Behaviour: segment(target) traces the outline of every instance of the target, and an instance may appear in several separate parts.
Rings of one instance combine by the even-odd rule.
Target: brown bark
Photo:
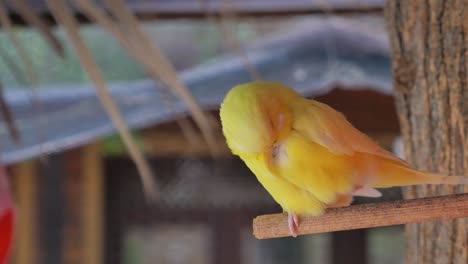
[[[408,161],[418,168],[447,174],[468,176],[468,71],[468,0],[427,0],[423,1],[391,0],[387,1],[386,12],[393,52],[393,70],[396,101],[402,132],[405,142],[405,151]],[[463,264],[468,263],[467,236],[468,220],[466,219],[406,225],[407,245],[407,263],[448,263]],[[468,186],[422,186],[406,188],[405,193],[406,198],[451,194],[457,192],[468,192]]]

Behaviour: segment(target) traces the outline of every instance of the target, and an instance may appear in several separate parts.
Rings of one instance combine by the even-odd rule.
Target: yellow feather
[[[272,172],[307,191],[313,195],[324,204],[331,204],[335,202],[339,196],[351,192],[354,184],[356,180],[353,172],[355,165],[352,157],[344,155],[336,155],[320,145],[309,141],[295,131],[291,131],[289,136],[283,142],[279,142],[277,148],[281,148],[276,155],[272,168]]]
[[[310,215],[319,215],[323,213],[324,207],[321,202],[310,193],[300,187],[293,184],[287,180],[281,177],[279,177],[271,173],[268,167],[266,157],[262,154],[251,155],[243,153],[239,155],[256,176],[259,181],[270,194],[277,203],[279,203],[285,212],[295,212]]]

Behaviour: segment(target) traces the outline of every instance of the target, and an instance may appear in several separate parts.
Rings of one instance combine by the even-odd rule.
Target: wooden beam
[[[298,232],[299,235],[358,229],[376,227],[422,222],[437,220],[443,220],[468,217],[468,193],[453,195],[388,202],[358,205],[333,209],[328,209],[324,215],[316,217],[301,217]],[[256,217],[253,222],[253,229],[255,237],[259,239],[263,239],[290,236],[288,225],[287,214],[273,214]]]
[[[14,188],[14,194],[18,216],[16,220],[16,227],[14,243],[13,259],[15,264],[25,264],[36,263],[39,257],[38,251],[39,247],[38,228],[38,187],[38,176],[36,162],[34,161],[26,161],[12,166],[11,171],[12,177],[11,177]]]
[[[195,138],[198,140],[189,140],[175,123],[170,123],[168,124],[158,126],[148,129],[142,131],[143,141],[143,148],[145,152],[151,156],[156,157],[207,157],[211,155],[210,149],[202,137],[200,133],[195,133]],[[231,157],[232,155],[226,144],[222,131],[218,130],[214,132],[215,140],[215,144],[218,149],[218,155],[221,157]]]
[[[125,0],[126,3],[139,19],[144,20],[164,19],[189,18],[204,19],[207,15],[214,16],[220,16],[227,9],[240,17],[279,16],[304,15],[307,14],[344,14],[381,13],[383,9],[384,0],[350,0],[346,1],[338,0],[291,0],[287,1],[281,0],[238,0],[234,1],[218,0],[199,0],[201,1],[187,0],[170,1],[164,0]],[[36,13],[53,22],[52,17],[44,0],[30,0],[29,2]],[[10,7],[9,11],[12,21],[18,24],[25,24],[25,22],[14,8]],[[74,14],[82,22],[90,22],[85,16],[75,10]],[[102,6],[102,2],[98,1],[98,5]]]

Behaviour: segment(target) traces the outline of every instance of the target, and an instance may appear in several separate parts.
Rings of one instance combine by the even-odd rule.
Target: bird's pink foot
[[[297,229],[299,225],[299,223],[298,216],[294,213],[288,212],[288,224],[290,232],[293,237],[297,237]]]

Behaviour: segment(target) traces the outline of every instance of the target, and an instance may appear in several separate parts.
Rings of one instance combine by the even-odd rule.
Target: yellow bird
[[[220,114],[224,136],[232,152],[240,157],[257,177],[259,181],[288,215],[290,232],[293,236],[297,236],[298,215],[321,215],[326,208],[347,206],[352,202],[353,196],[378,197],[382,194],[374,188],[382,188],[423,184],[467,184],[468,178],[457,176],[443,176],[418,171],[412,168],[405,162],[382,148],[368,137],[352,126],[341,113],[322,103],[304,98],[290,88],[275,82],[254,82],[237,86],[230,90],[221,105]]]

